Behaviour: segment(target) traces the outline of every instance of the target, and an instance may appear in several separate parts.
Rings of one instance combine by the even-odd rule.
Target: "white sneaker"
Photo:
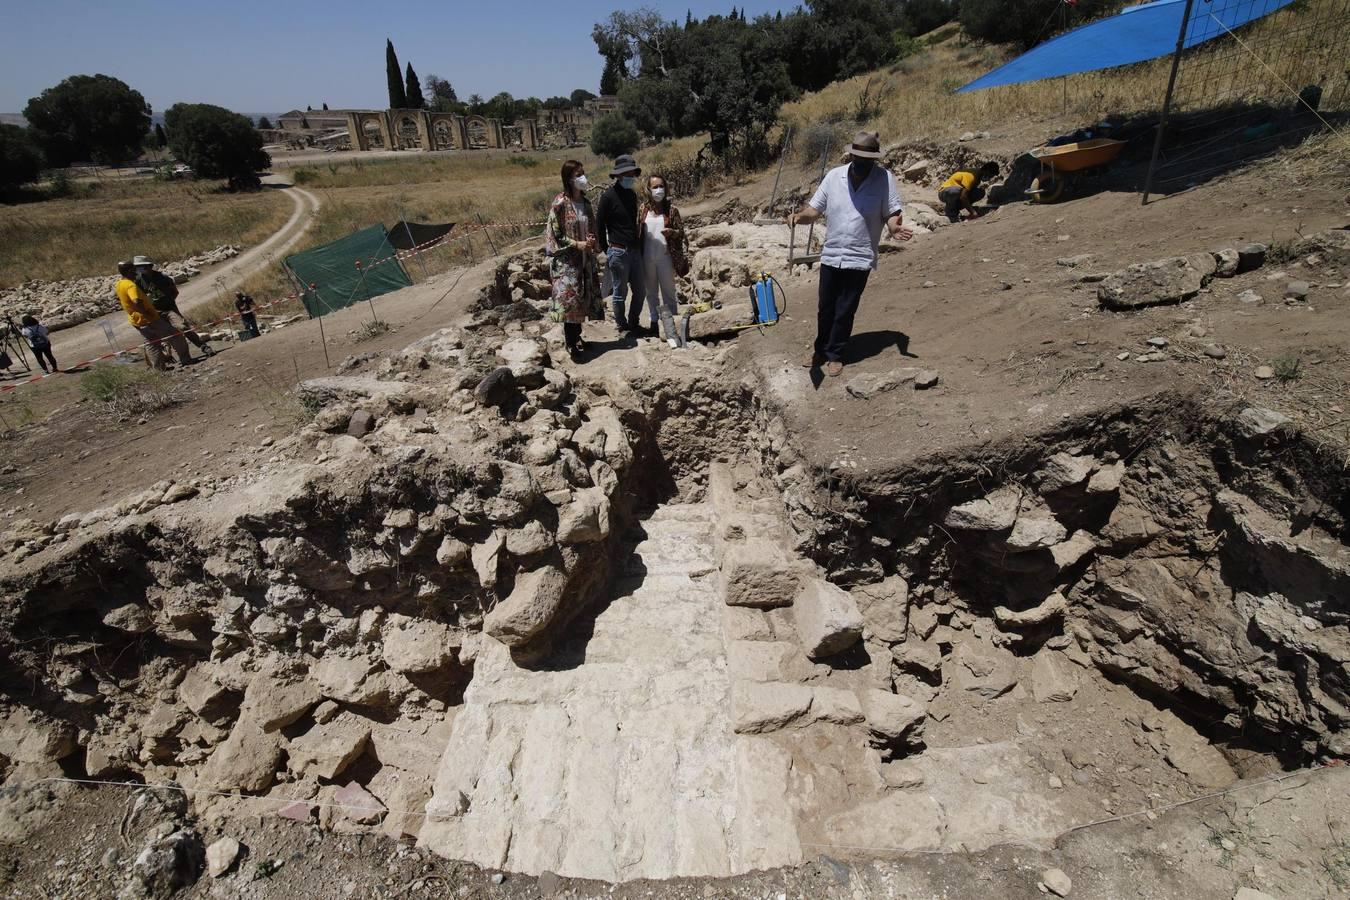
[[[679,349],[679,342],[677,338],[672,337],[667,339],[668,345],[673,349]]]

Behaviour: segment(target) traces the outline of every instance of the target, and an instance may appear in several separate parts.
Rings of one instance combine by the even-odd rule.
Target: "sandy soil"
[[[265,816],[236,819],[223,826],[196,824],[204,845],[228,835],[243,845],[239,860],[219,879],[204,875],[180,897],[308,897],[371,898],[420,897],[505,898],[568,897],[791,900],[883,898],[995,897],[1022,900],[1051,896],[1038,886],[1045,871],[1054,867],[1069,876],[1074,900],[1231,900],[1243,888],[1265,891],[1252,897],[1334,897],[1350,889],[1349,774],[1342,768],[1290,774],[1287,778],[1146,816],[1142,814],[1069,832],[1050,851],[1011,845],[968,854],[932,853],[881,861],[860,850],[848,857],[821,856],[794,868],[757,872],[729,879],[694,878],[612,885],[546,875],[540,878],[491,872],[436,857],[408,845],[366,835],[341,835]],[[130,815],[136,796],[128,789],[39,785],[19,791],[7,806],[21,811],[14,825],[30,833],[22,845],[0,844],[0,890],[14,898],[72,898],[115,896],[156,818],[139,823]]]
[[[1094,286],[1075,283],[1080,273],[1253,241],[1275,243],[1347,222],[1342,190],[1298,187],[1250,170],[1141,207],[1136,193],[1107,193],[1055,205],[1016,204],[971,223],[948,227],[885,254],[864,295],[844,376],[828,379],[799,367],[813,340],[817,273],[800,268],[785,281],[790,305],[780,327],[743,333],[735,345],[736,358],[767,373],[769,385],[799,424],[798,435],[822,468],[838,461],[861,476],[899,466],[930,453],[1050,426],[1063,417],[1169,390],[1207,390],[1225,398],[1249,398],[1296,415],[1315,427],[1342,419],[1350,373],[1350,288],[1328,288],[1300,264],[1270,265],[1234,279],[1218,279],[1192,302],[1122,314],[1099,309]],[[326,372],[318,321],[310,320],[234,348],[179,375],[195,399],[141,424],[109,425],[79,401],[74,379],[49,379],[23,399],[48,417],[13,436],[7,454],[16,471],[0,474],[1,510],[53,518],[147,486],[164,477],[199,474],[240,463],[263,434],[281,435],[290,425],[282,395],[297,380]],[[323,320],[333,367],[350,353],[396,349],[455,320],[466,311],[491,272],[482,266],[451,272],[377,301],[378,315],[395,330],[357,346],[354,331],[372,312],[359,305]],[[942,377],[938,388],[923,392],[905,388],[865,401],[850,398],[843,386],[858,372],[883,372],[899,366],[934,368]],[[1298,356],[1303,377],[1290,383],[1256,380],[1254,367],[1285,355]],[[718,207],[734,196],[766,201],[773,183],[770,175],[688,209]],[[594,346],[611,349],[587,365],[623,365],[608,322],[592,325]],[[1281,303],[1285,282],[1297,276],[1315,283],[1307,304]],[[1135,362],[1155,335],[1171,341],[1166,362]],[[1056,258],[1090,252],[1093,261],[1073,269],[1055,265]],[[1252,287],[1268,299],[1259,305],[1235,302],[1235,295]],[[1213,342],[1229,354],[1218,362],[1198,352]],[[0,416],[15,417],[15,407],[0,403]],[[62,394],[38,393],[62,380]],[[906,200],[926,199],[909,185]],[[794,177],[808,182],[814,173],[801,169]]]

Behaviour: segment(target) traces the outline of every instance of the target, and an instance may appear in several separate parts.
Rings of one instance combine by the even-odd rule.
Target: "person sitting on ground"
[[[659,318],[670,348],[679,348],[681,344],[675,329],[674,316],[679,305],[675,279],[677,275],[687,275],[689,270],[687,237],[679,211],[671,202],[664,176],[654,174],[648,178],[648,194],[650,199],[645,203],[642,215],[643,259],[649,316],[654,324]]]
[[[563,324],[565,346],[573,361],[583,361],[586,347],[582,337],[583,325],[594,309],[601,308],[601,289],[596,258],[597,240],[594,230],[595,214],[585,193],[588,183],[583,164],[576,160],[567,160],[561,168],[562,192],[554,198],[549,211],[546,232],[546,251],[549,257],[552,306],[551,317]]]
[[[874,132],[857,132],[848,155],[851,162],[828,171],[809,203],[787,218],[790,228],[825,217],[829,222],[821,257],[816,337],[812,353],[802,365],[812,369],[823,366],[825,374],[835,378],[844,370],[843,354],[851,336],[855,315],[872,269],[878,267],[878,251],[883,225],[894,239],[907,242],[914,233],[903,225],[903,204],[893,174],[875,163],[881,158],[879,135]]]
[[[52,374],[60,371],[51,349],[51,345],[47,328],[31,315],[22,316],[20,331],[28,344],[44,373]]]
[[[167,341],[181,365],[189,365],[191,361],[188,345],[182,334],[164,320],[135,281],[136,269],[131,261],[122,261],[117,264],[117,270],[120,277],[115,288],[118,300],[130,323],[146,341],[146,352],[150,363],[157,371],[166,368],[165,352],[162,344]]]
[[[639,229],[639,203],[635,189],[641,170],[631,155],[624,154],[617,157],[610,175],[614,184],[603,193],[597,206],[595,227],[598,248],[604,255],[612,280],[612,301],[615,326],[621,335],[641,331],[638,322],[645,295],[645,285]],[[631,286],[632,298],[625,316],[624,301]]]
[[[257,322],[256,313],[254,312],[255,302],[251,296],[241,291],[236,291],[235,305],[240,317],[243,328],[250,333],[252,337],[260,337],[260,332]]]
[[[938,196],[944,207],[949,222],[956,223],[960,221],[961,210],[967,211],[972,219],[981,216],[973,205],[986,197],[986,193],[980,186],[981,182],[992,180],[999,174],[999,166],[993,162],[987,162],[974,171],[963,169],[952,174],[941,186]]]
[[[144,255],[137,255],[131,260],[136,269],[136,279],[137,284],[163,318],[173,327],[179,331],[206,356],[211,356],[214,352],[207,342],[196,332],[191,322],[182,314],[177,305],[178,288],[172,277],[154,268],[154,261]]]

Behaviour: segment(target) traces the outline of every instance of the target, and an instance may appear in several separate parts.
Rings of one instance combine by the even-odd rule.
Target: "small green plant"
[[[173,380],[164,373],[147,369],[135,364],[99,364],[80,378],[80,391],[85,398],[101,405],[108,414],[119,421],[145,415],[176,404],[179,399]]]
[[[68,173],[65,169],[57,169],[53,175],[47,190],[47,195],[52,198],[69,198],[75,193],[75,186]]]
[[[319,178],[319,174],[315,169],[309,168],[297,168],[293,174],[294,183],[298,185],[304,185],[316,182]]]
[[[1267,250],[1265,261],[1269,264],[1278,265],[1294,260],[1298,255],[1295,250],[1296,243],[1294,240],[1276,241],[1272,240]]]
[[[508,164],[524,168],[534,168],[538,166],[539,162],[538,158],[530,156],[513,156],[508,158]]]
[[[255,880],[260,880],[269,878],[277,872],[284,864],[282,860],[266,859],[257,863],[255,867]]]
[[[870,77],[853,103],[853,119],[860,123],[871,121],[880,114],[891,92],[891,86],[885,82]]]
[[[1284,355],[1274,359],[1271,364],[1276,378],[1282,382],[1286,383],[1298,380],[1301,376],[1301,358],[1290,355]]]

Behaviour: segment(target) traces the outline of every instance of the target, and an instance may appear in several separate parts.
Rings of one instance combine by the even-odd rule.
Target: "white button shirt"
[[[840,166],[828,172],[808,204],[827,218],[827,233],[821,260],[822,264],[844,269],[876,269],[878,264],[878,247],[885,221],[902,210],[903,206],[895,177],[878,163],[859,188],[854,190],[849,179],[849,165]]]

